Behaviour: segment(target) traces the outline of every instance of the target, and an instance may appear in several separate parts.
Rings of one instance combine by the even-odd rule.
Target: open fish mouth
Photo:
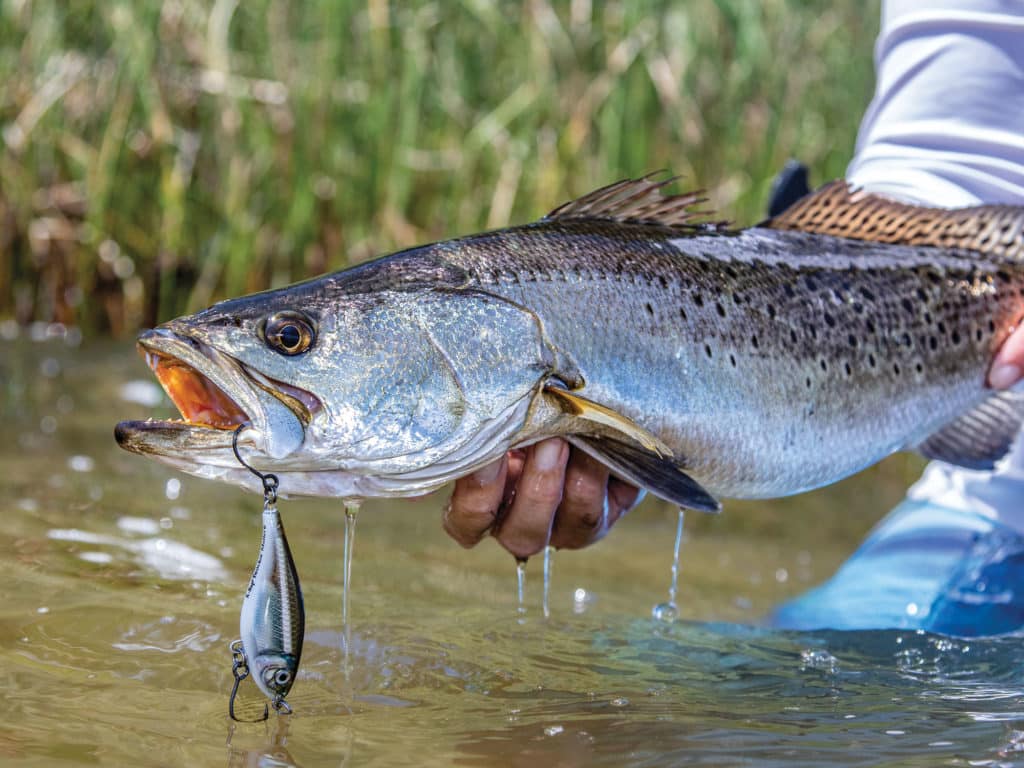
[[[163,388],[181,414],[182,419],[164,420],[165,424],[181,424],[185,426],[214,429],[233,430],[239,425],[251,422],[250,418],[242,408],[219,387],[193,367],[179,359],[143,348],[147,365],[151,368]],[[144,423],[158,423],[152,421]]]
[[[280,458],[294,452],[302,444],[305,429],[321,406],[319,400],[309,392],[269,378],[227,354],[192,337],[165,326],[143,333],[137,344],[148,365],[181,415],[181,419],[152,419],[120,422],[115,429],[115,437],[121,446],[133,452],[180,456],[184,453],[230,451],[233,431],[241,425],[249,425],[245,436],[270,457]]]

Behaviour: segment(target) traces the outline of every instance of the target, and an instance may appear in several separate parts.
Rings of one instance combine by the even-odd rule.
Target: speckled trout
[[[843,181],[828,185],[774,219],[744,230],[700,221],[697,194],[665,196],[662,182],[649,177],[611,185],[561,207],[537,222],[418,247],[299,284],[224,302],[143,333],[138,343],[183,420],[121,422],[115,432],[120,445],[191,473],[257,487],[231,453],[232,430],[241,423],[253,465],[277,473],[290,493],[319,496],[372,497],[422,494],[498,458],[508,449],[561,435],[619,475],[682,507],[714,511],[723,497],[760,498],[793,494],[837,481],[899,450],[913,450],[967,467],[988,469],[1008,450],[1024,417],[1022,395],[988,390],[985,373],[998,347],[1024,315],[1024,207],[990,206],[951,210],[918,207],[851,190]]]

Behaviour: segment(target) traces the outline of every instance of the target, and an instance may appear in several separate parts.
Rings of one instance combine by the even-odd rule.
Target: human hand
[[[506,550],[519,558],[528,557],[540,551],[548,544],[560,548],[582,548],[600,539],[619,518],[639,501],[640,489],[610,475],[604,465],[558,438],[550,438],[522,450],[513,450],[501,459],[456,482],[454,491],[444,516],[444,527],[447,533],[464,547],[472,547],[490,532]]]
[[[1024,322],[1016,328],[1002,345],[990,367],[988,376],[989,386],[995,389],[1006,389],[1011,387],[1021,379],[1024,372]]]

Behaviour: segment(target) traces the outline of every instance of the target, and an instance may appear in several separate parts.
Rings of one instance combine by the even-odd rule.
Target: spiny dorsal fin
[[[997,461],[1002,458],[1011,447],[1024,419],[1024,392],[1004,391],[993,395],[972,409],[924,440],[916,449],[926,457],[941,460],[970,469],[991,470]]]
[[[623,180],[609,185],[562,205],[547,215],[544,219],[598,219],[622,222],[653,224],[671,227],[681,227],[713,231],[726,228],[727,222],[710,222],[703,220],[711,212],[691,210],[693,206],[706,201],[702,191],[671,195],[662,194],[662,189],[679,178],[671,176],[662,180],[654,179],[662,172],[655,172],[639,179]]]
[[[936,208],[902,203],[886,197],[852,189],[844,180],[836,180],[801,199],[781,214],[758,226],[782,230],[793,230],[868,241],[906,245],[930,246],[958,250],[970,250],[1016,260],[1024,259],[1024,207],[1007,205],[987,205],[955,209]]]

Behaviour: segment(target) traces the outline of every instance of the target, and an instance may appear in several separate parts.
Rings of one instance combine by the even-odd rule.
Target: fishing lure
[[[234,709],[239,683],[251,674],[256,685],[267,696],[277,714],[291,714],[292,710],[285,700],[294,682],[300,661],[304,632],[304,604],[298,575],[277,507],[278,478],[272,474],[259,472],[244,461],[238,451],[238,435],[247,425],[243,424],[234,432],[233,449],[237,460],[262,480],[264,493],[261,545],[257,561],[243,600],[240,618],[240,638],[231,643],[234,683],[229,702],[229,715],[238,722]],[[265,705],[261,721],[269,718],[269,707]]]

